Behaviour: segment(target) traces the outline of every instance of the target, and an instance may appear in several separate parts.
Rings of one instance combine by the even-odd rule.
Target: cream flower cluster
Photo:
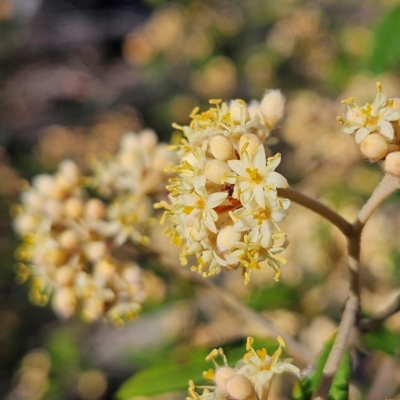
[[[400,99],[396,98],[387,98],[382,92],[382,87],[380,83],[377,83],[377,95],[372,103],[367,103],[361,107],[355,103],[353,97],[342,101],[346,108],[345,118],[338,117],[339,122],[342,124],[341,130],[345,133],[350,134],[355,134],[355,139],[360,148],[361,153],[368,159],[373,162],[384,161],[383,166],[384,170],[395,175],[400,176]]]
[[[241,360],[239,360],[234,368],[230,367],[224,354],[222,349],[214,349],[205,360],[212,360],[215,366],[215,370],[211,368],[203,373],[205,378],[213,381],[215,385],[207,386],[195,386],[193,381],[189,381],[189,396],[186,400],[226,400],[230,399],[241,400],[267,400],[272,382],[275,375],[285,372],[289,372],[299,376],[300,372],[299,368],[291,364],[292,359],[281,359],[282,349],[285,345],[282,338],[278,336],[279,347],[272,356],[269,356],[265,348],[257,350],[253,349],[253,338],[249,337],[247,340],[246,349],[247,352]],[[215,358],[219,356],[224,361],[222,366],[217,363]],[[195,388],[201,389],[203,393],[199,394]]]
[[[129,134],[122,139],[120,152],[112,159],[103,164],[96,160],[94,174],[89,177],[83,177],[77,165],[71,160],[63,161],[54,175],[42,174],[35,177],[31,185],[22,193],[21,204],[15,207],[14,228],[23,241],[17,251],[19,280],[31,279],[30,297],[33,303],[44,305],[51,299],[52,306],[56,313],[65,318],[69,317],[79,310],[83,318],[89,321],[95,320],[104,316],[118,324],[137,315],[141,308],[140,304],[145,298],[139,266],[134,261],[126,262],[118,259],[117,248],[126,242],[137,244],[148,243],[146,234],[149,222],[154,216],[150,194],[158,193],[166,178],[162,171],[168,158],[163,146],[157,145],[155,134],[150,132]],[[86,182],[98,189],[98,198],[91,196],[85,186]],[[141,174],[137,187],[129,181],[134,174]],[[112,179],[106,182],[106,174],[111,170]],[[165,158],[157,157],[160,153],[165,154]],[[158,170],[153,167],[160,162]],[[148,146],[142,145],[146,139]]]
[[[276,280],[280,277],[281,265],[286,261],[280,256],[284,249],[286,235],[280,231],[278,224],[285,218],[290,201],[277,195],[277,188],[287,187],[287,181],[283,176],[275,171],[280,162],[280,153],[268,158],[269,149],[265,148],[263,143],[281,118],[284,110],[284,98],[279,90],[269,90],[260,103],[254,101],[248,105],[243,100],[235,100],[229,104],[216,100],[211,100],[211,109],[201,113],[196,108],[191,115],[192,120],[189,126],[174,126],[182,131],[184,136],[180,145],[173,147],[181,157],[181,163],[172,170],[178,175],[169,181],[170,202],[162,202],[157,205],[166,209],[163,221],[168,220],[167,233],[175,244],[183,246],[181,252],[181,264],[187,264],[189,256],[195,256],[198,264],[191,268],[207,277],[217,274],[223,269],[233,269],[242,267],[245,283],[248,283],[251,271],[260,268],[260,262],[266,260],[276,270]]]

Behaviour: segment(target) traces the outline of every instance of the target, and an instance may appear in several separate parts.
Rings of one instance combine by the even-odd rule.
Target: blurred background
[[[169,0],[0,0],[0,398],[10,400],[88,400],[113,399],[120,384],[135,372],[166,357],[170,350],[184,345],[213,347],[242,340],[257,328],[239,323],[237,316],[222,307],[216,307],[211,295],[204,301],[192,284],[158,273],[149,286],[155,294],[141,317],[124,328],[115,328],[104,323],[88,325],[76,318],[61,322],[48,306],[42,308],[29,304],[26,285],[16,283],[14,252],[18,242],[11,228],[10,206],[17,202],[22,179],[30,180],[37,173],[54,171],[63,158],[73,158],[84,170],[88,158],[95,153],[99,157],[115,151],[123,133],[147,127],[155,129],[162,141],[169,141],[172,132],[171,123],[187,124],[191,110],[196,106],[205,107],[209,98],[259,100],[266,88],[281,88],[287,97],[286,118],[275,135],[279,140],[272,150],[283,153],[281,171],[293,185],[332,206],[347,218],[354,219],[359,208],[380,179],[380,168],[362,161],[353,139],[339,132],[336,116],[342,114],[341,99],[354,95],[359,105],[375,97],[375,81],[381,81],[386,95],[400,97],[400,44],[396,39],[400,11],[395,0],[303,0],[255,0],[185,1]],[[291,240],[287,262],[280,285],[272,284],[269,270],[245,288],[240,277],[228,275],[220,283],[302,342],[315,355],[338,323],[347,288],[347,271],[343,239],[337,231],[315,216],[294,205],[284,226]],[[398,294],[400,253],[398,246],[400,215],[396,206],[399,195],[392,197],[374,217],[364,236],[363,302],[366,312],[373,313],[384,307]],[[372,387],[378,370],[385,367],[391,374],[390,396],[399,393],[400,369],[390,350],[372,354],[361,347],[361,363],[353,390],[355,396]],[[395,315],[387,322],[387,331],[399,335],[400,319]],[[167,398],[184,398],[184,393],[175,393]]]

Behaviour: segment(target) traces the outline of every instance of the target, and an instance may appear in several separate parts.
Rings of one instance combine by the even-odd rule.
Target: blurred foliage
[[[293,395],[293,400],[309,400],[312,398],[313,394],[323,378],[323,369],[330,353],[336,335],[333,335],[323,348],[315,363],[315,368],[299,379],[294,388]],[[328,396],[328,400],[345,400],[349,398],[349,382],[351,369],[349,353],[345,351],[331,386]]]
[[[398,6],[390,10],[380,22],[375,29],[373,50],[369,61],[368,66],[374,73],[378,74],[388,70],[392,70],[399,66],[400,62],[400,46],[398,40],[398,29],[400,22],[400,7]]]
[[[188,381],[192,380],[198,383],[204,382],[204,378],[202,372],[207,370],[209,366],[205,360],[210,351],[201,348],[193,349],[181,349],[176,351],[170,352],[167,357],[162,357],[160,361],[153,362],[151,366],[142,370],[124,383],[117,393],[117,398],[123,400],[129,399],[135,396],[149,396],[181,390],[186,390],[188,386]],[[243,356],[245,351],[244,343],[236,344],[224,346],[224,351],[230,366],[234,366]],[[273,354],[276,349],[276,341],[256,338],[257,346],[261,348],[266,348],[269,354]]]

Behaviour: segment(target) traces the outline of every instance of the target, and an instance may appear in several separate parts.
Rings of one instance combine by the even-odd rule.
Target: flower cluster
[[[377,95],[372,103],[367,103],[361,107],[355,103],[353,97],[342,101],[346,108],[345,118],[337,117],[342,126],[341,130],[345,133],[350,134],[355,134],[355,139],[360,148],[361,153],[368,159],[373,162],[384,161],[383,167],[385,171],[395,175],[400,176],[400,99],[396,98],[387,98],[382,92],[382,87],[380,83],[377,83]]]
[[[205,360],[212,360],[215,366],[215,370],[211,368],[203,373],[205,378],[213,381],[216,385],[206,386],[195,386],[194,381],[189,382],[189,396],[186,400],[226,400],[230,399],[241,400],[267,400],[272,381],[275,375],[285,372],[289,372],[299,376],[300,370],[291,363],[292,359],[287,359],[281,360],[282,348],[285,344],[282,338],[278,336],[279,347],[272,356],[269,356],[265,348],[256,350],[252,347],[253,342],[253,338],[248,337],[246,347],[247,353],[237,363],[234,368],[230,367],[224,354],[222,349],[214,349]],[[219,356],[223,359],[223,366],[218,365],[215,358]],[[196,388],[202,389],[202,394],[197,393]]]
[[[116,324],[133,317],[140,311],[140,304],[145,298],[139,266],[134,262],[120,260],[116,250],[125,243],[144,244],[148,242],[147,232],[154,213],[152,205],[166,180],[163,169],[169,161],[163,146],[157,144],[156,135],[150,131],[144,131],[138,134],[127,134],[122,139],[120,152],[113,158],[103,163],[97,160],[93,163],[94,173],[88,177],[83,177],[77,165],[71,160],[62,161],[54,175],[42,174],[37,176],[21,195],[21,204],[14,207],[15,214],[14,227],[23,241],[17,252],[17,258],[21,261],[17,265],[20,282],[30,278],[30,295],[32,302],[40,305],[46,304],[51,296],[53,309],[61,316],[67,318],[80,309],[83,318],[89,321],[105,316]],[[91,196],[86,184],[97,190],[96,197]]]
[[[172,170],[178,175],[169,181],[170,203],[163,201],[157,205],[166,209],[164,217],[170,223],[165,230],[173,242],[178,245],[184,244],[181,251],[181,264],[187,264],[189,256],[195,256],[198,264],[191,268],[206,276],[212,276],[224,269],[242,268],[245,282],[248,283],[251,271],[260,268],[260,262],[266,260],[276,270],[276,280],[280,276],[281,264],[286,262],[280,255],[284,250],[286,235],[280,231],[278,224],[285,218],[290,201],[277,195],[277,188],[287,187],[287,181],[283,176],[275,171],[280,162],[280,153],[268,158],[269,150],[263,143],[282,117],[284,108],[284,98],[279,90],[271,90],[266,92],[261,103],[254,101],[248,105],[242,100],[233,101],[229,104],[216,100],[210,100],[212,107],[201,114],[197,108],[191,114],[192,121],[189,126],[174,126],[184,133],[180,144],[173,147],[181,157],[181,163]]]

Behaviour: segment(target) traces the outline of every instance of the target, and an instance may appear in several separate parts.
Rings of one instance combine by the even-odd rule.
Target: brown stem
[[[394,175],[386,173],[385,175],[368,200],[364,205],[360,211],[357,219],[353,225],[354,227],[354,231],[361,231],[368,220],[379,205],[391,195],[395,191],[400,188],[400,179]]]
[[[171,269],[177,274],[195,283],[214,291],[225,305],[229,307],[236,312],[236,314],[241,316],[248,320],[255,321],[259,323],[268,335],[273,336],[281,336],[287,344],[288,351],[298,364],[305,366],[311,363],[313,356],[304,346],[285,333],[281,331],[273,325],[273,323],[266,318],[245,305],[234,296],[225,291],[221,288],[213,284],[211,280],[203,278],[202,276],[187,269],[171,265]]]
[[[350,223],[333,210],[322,203],[316,200],[311,198],[306,195],[291,188],[279,188],[278,191],[278,195],[289,199],[292,201],[301,205],[320,215],[329,221],[333,224],[346,236],[352,234],[353,227],[351,223]]]
[[[359,328],[361,332],[365,332],[372,331],[380,327],[385,320],[396,313],[400,311],[400,294],[391,305],[384,310],[380,312],[375,316],[371,318],[364,318],[359,321]]]
[[[312,398],[314,400],[324,400],[328,398],[328,394],[344,352],[347,346],[347,343],[350,333],[356,322],[359,308],[359,302],[357,298],[351,295],[347,301],[340,325],[338,331],[334,344],[324,367],[322,377],[316,390]]]

